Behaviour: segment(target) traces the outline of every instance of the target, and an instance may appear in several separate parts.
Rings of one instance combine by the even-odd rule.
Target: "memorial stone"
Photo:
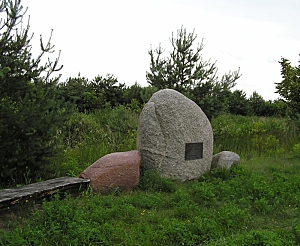
[[[148,102],[144,107],[139,118],[137,138],[137,149],[141,157],[141,169],[151,169],[156,171],[163,177],[182,181],[196,179],[206,172],[210,170],[213,151],[213,134],[210,122],[199,106],[194,102],[175,90],[169,89],[166,89],[155,92]]]

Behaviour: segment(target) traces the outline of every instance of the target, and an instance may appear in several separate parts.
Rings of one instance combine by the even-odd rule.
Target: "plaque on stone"
[[[184,181],[197,179],[202,175],[208,172],[211,168],[213,149],[213,133],[211,124],[205,114],[197,104],[182,94],[175,90],[169,89],[163,89],[153,94],[149,101],[145,105],[139,117],[137,136],[137,149],[141,158],[140,167],[144,170],[151,170],[155,171],[164,178]]]
[[[203,157],[203,143],[201,142],[197,142],[199,143],[186,143],[185,146],[185,160],[191,160],[202,159]]]

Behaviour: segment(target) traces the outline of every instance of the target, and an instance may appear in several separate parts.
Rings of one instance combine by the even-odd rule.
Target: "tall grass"
[[[109,153],[136,149],[136,139],[138,119],[139,115],[137,111],[123,106],[120,106],[113,109],[107,108],[95,112],[91,114],[87,114],[75,112],[65,126],[65,130],[61,134],[64,139],[64,151],[57,158],[53,159],[54,176],[65,176],[63,175],[75,176],[79,175],[84,169],[101,157]],[[211,121],[214,137],[214,154],[224,150],[234,151],[244,158],[251,158],[257,156],[285,156],[296,155],[300,156],[300,135],[295,123],[289,119],[281,118],[251,117],[227,115],[221,115]]]
[[[103,156],[113,152],[126,151],[136,149],[136,135],[138,119],[138,113],[122,106],[120,106],[113,109],[108,108],[89,114],[74,112],[70,120],[66,122],[64,131],[60,133],[64,143],[64,150],[58,157],[53,159],[53,167],[55,170],[55,176],[65,176],[63,175],[75,176],[79,175],[84,169]]]
[[[252,116],[252,117],[228,115],[222,115],[211,121],[214,135],[214,152],[216,153],[223,150],[228,150],[233,151],[243,156],[271,156],[276,155],[281,156],[284,154],[288,155],[291,151],[294,145],[300,142],[299,130],[294,122],[287,118],[259,117]]]
[[[214,135],[214,151],[230,150],[236,152],[242,156],[240,165],[229,170],[214,170],[202,176],[197,180],[182,183],[164,179],[152,172],[144,171],[138,187],[130,191],[115,190],[112,194],[100,195],[88,190],[76,198],[70,196],[63,200],[56,196],[50,201],[44,201],[42,205],[30,213],[24,209],[10,218],[18,218],[18,222],[10,219],[0,222],[0,245],[207,245],[300,245],[300,165],[299,158],[300,152],[298,132],[293,122],[285,119],[233,116],[224,115],[212,120]],[[135,143],[138,117],[137,112],[123,107],[112,109],[108,108],[88,115],[75,112],[60,136],[64,139],[64,152],[52,162],[57,176],[67,175],[76,176],[92,163],[107,153],[136,149]]]

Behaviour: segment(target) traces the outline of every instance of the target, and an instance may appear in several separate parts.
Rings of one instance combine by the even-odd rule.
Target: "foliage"
[[[170,54],[170,58],[160,58],[164,51],[160,46],[155,50],[150,49],[149,54],[151,58],[150,71],[146,73],[146,77],[149,84],[160,89],[167,88],[172,88],[182,93],[185,92],[196,84],[195,81],[214,78],[216,68],[214,63],[212,64],[208,61],[202,61],[200,54],[203,48],[203,44],[198,45],[195,53],[191,47],[196,38],[194,32],[187,34],[185,29],[181,28],[177,33],[177,37],[175,39],[172,32],[171,43],[173,47],[173,50]],[[157,56],[155,59],[155,52]]]
[[[281,74],[283,79],[280,83],[276,83],[275,82],[277,91],[275,92],[277,93],[283,98],[288,105],[290,107],[292,116],[295,116],[295,114],[300,113],[300,96],[299,98],[300,90],[300,66],[296,67],[292,67],[289,61],[290,60],[284,59],[286,58],[281,58],[281,61],[279,62],[281,66]],[[300,59],[299,62],[300,64]]]
[[[104,95],[105,101],[110,103],[112,107],[116,106],[125,102],[123,96],[125,85],[118,82],[117,78],[110,74],[107,74],[106,77],[98,76],[95,77],[91,82],[92,89],[97,93],[95,94],[99,94],[103,93]],[[115,84],[120,83],[117,85]]]
[[[80,73],[77,78],[70,78],[65,82],[59,84],[59,93],[61,98],[62,98],[67,102],[69,102],[75,105],[79,112],[92,112],[99,109],[105,108],[108,102],[112,107],[125,103],[124,95],[125,85],[119,83],[117,86],[118,80],[112,75],[107,73],[106,77],[98,76],[91,80],[80,76]]]
[[[124,96],[126,98],[126,102],[130,104],[133,99],[135,100],[139,103],[143,103],[143,101],[141,97],[141,93],[143,88],[136,82],[133,85],[125,89]]]
[[[150,49],[149,54],[151,58],[150,71],[146,73],[147,82],[152,86],[162,89],[167,88],[174,89],[186,95],[197,103],[209,117],[214,115],[215,116],[220,112],[225,112],[228,96],[230,93],[230,89],[235,86],[235,82],[240,76],[238,71],[226,74],[219,80],[216,74],[217,70],[216,63],[211,63],[210,60],[204,61],[200,52],[204,49],[203,40],[194,50],[193,45],[197,37],[194,33],[187,33],[186,29],[181,28],[178,32],[175,38],[172,32],[172,38],[170,39],[173,49],[169,57],[161,57],[164,51],[160,46],[154,50]],[[213,110],[214,105],[220,107]]]
[[[292,155],[295,159],[296,158],[300,159],[300,143],[298,143],[294,145],[292,149]]]
[[[251,110],[250,105],[246,96],[246,93],[241,90],[234,90],[236,91],[232,92],[229,98],[229,111],[231,114],[240,115],[245,115],[243,116],[249,115],[251,114]]]
[[[214,135],[214,149],[215,153],[225,150],[230,150],[245,156],[250,156],[261,155],[265,156],[272,155],[281,155],[284,153],[289,154],[295,144],[299,142],[299,137],[297,125],[294,122],[284,118],[262,117],[257,117],[253,116],[251,117],[227,115],[220,115],[220,116],[211,121]]]
[[[187,33],[185,29],[181,28],[177,33],[177,37],[174,37],[172,32],[172,38],[170,39],[173,49],[170,53],[170,57],[164,58],[159,57],[163,54],[164,50],[160,47],[153,51],[152,49],[148,52],[151,58],[150,71],[146,73],[146,77],[149,84],[158,88],[158,89],[169,88],[174,89],[182,93],[186,92],[197,85],[208,82],[211,83],[215,82],[217,78],[216,73],[217,67],[216,69],[215,63],[211,63],[210,60],[204,62],[200,53],[203,49],[203,42],[196,47],[195,52],[192,47],[192,46],[197,37],[194,33]],[[229,74],[224,76],[222,81],[228,83],[228,85],[233,85],[235,81],[239,77],[238,73],[234,73],[234,77]],[[155,52],[157,56],[155,59]]]
[[[260,95],[255,91],[254,91],[250,97],[249,100],[249,104],[251,108],[252,113],[257,116],[268,116],[266,112],[266,107],[267,109],[266,103],[262,96]]]
[[[80,112],[88,112],[93,109],[101,108],[105,103],[104,96],[102,95],[96,95],[96,94],[89,85],[89,83],[88,79],[79,75],[77,78],[68,78],[67,81],[58,85],[58,91],[61,98],[66,102],[73,104],[76,109]]]
[[[14,225],[12,221],[9,222],[10,230],[0,230],[0,245],[97,245],[101,244],[106,245],[297,245],[299,241],[299,204],[300,200],[299,161],[273,158],[268,163],[266,158],[244,161],[241,165],[229,170],[216,170],[203,176],[198,180],[181,183],[163,179],[154,173],[145,173],[141,178],[141,185],[136,190],[116,192],[104,196],[84,191],[81,196],[76,198],[69,196],[61,201],[56,194],[51,201],[44,201],[41,208],[27,215],[23,214],[23,223]]]
[[[123,106],[119,106],[112,109],[111,107],[107,107],[89,114],[76,112],[73,112],[69,120],[65,122],[65,127],[61,132],[60,136],[64,141],[64,150],[57,158],[53,158],[52,161],[53,177],[68,176],[78,176],[82,171],[104,155],[114,152],[132,150],[136,148],[136,134],[138,118],[138,113]]]
[[[152,170],[141,170],[141,174],[142,178],[140,181],[139,185],[140,189],[145,190],[157,191],[162,192],[172,192],[176,189],[175,186],[174,182],[172,182],[172,180],[165,179],[161,177],[160,176],[159,174]]]
[[[232,150],[242,155],[241,164],[230,169],[216,169],[203,175],[197,180],[182,183],[162,178],[156,173],[149,170],[142,170],[139,186],[130,192],[117,190],[105,196],[86,191],[76,198],[70,196],[63,200],[56,196],[50,201],[44,201],[41,207],[33,212],[21,210],[17,216],[22,217],[22,221],[14,224],[13,220],[3,221],[1,226],[4,230],[0,230],[0,245],[99,245],[168,245],[254,245],[299,245],[299,196],[299,139],[293,124],[287,119],[222,115],[212,121],[215,138],[215,150]],[[69,175],[77,177],[79,173],[100,157],[113,151],[125,151],[135,149],[136,132],[138,113],[123,106],[112,108],[105,108],[90,114],[74,112],[61,133],[65,140],[65,151],[54,161],[57,176]],[[283,152],[276,147],[283,146],[287,148]]]
[[[52,73],[62,68],[57,66],[59,57],[53,62],[49,60],[44,65],[40,65],[43,56],[54,51],[50,42],[51,36],[45,47],[41,38],[41,54],[35,59],[32,58],[30,41],[32,37],[29,36],[29,23],[23,28],[23,17],[25,13],[20,0],[2,1],[0,7],[1,20],[0,33],[0,143],[0,172],[1,182],[3,185],[14,184],[24,181],[24,173],[30,171],[29,175],[32,180],[36,179],[39,171],[45,171],[45,167],[49,164],[49,158],[56,154],[57,150],[57,132],[62,126],[67,110],[63,110],[62,103],[57,99],[56,86],[58,78],[53,78]]]
[[[144,104],[147,103],[153,94],[158,91],[158,88],[157,88],[153,86],[145,86],[147,87],[143,87],[141,92],[140,93],[141,98]]]
[[[223,88],[220,84],[215,84],[215,85],[210,82],[206,82],[202,84],[195,87],[189,96],[193,101],[197,103],[204,112],[209,119],[210,119],[217,116],[221,113],[225,113],[228,112],[228,102],[229,96],[231,93],[228,87]]]
[[[287,117],[289,114],[289,110],[286,104],[282,100],[278,99],[276,100],[270,101],[272,100],[266,101],[266,114],[263,116],[278,116]]]
[[[129,104],[131,103],[133,99],[137,101],[140,105],[147,103],[153,94],[158,91],[158,88],[151,86],[142,87],[137,83],[136,83],[131,86],[125,89],[124,96],[125,100],[126,98],[126,103]]]

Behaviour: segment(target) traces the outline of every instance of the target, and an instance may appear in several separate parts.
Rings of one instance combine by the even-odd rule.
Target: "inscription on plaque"
[[[203,143],[201,142],[197,143],[186,143],[185,146],[185,160],[194,160],[203,158]]]

